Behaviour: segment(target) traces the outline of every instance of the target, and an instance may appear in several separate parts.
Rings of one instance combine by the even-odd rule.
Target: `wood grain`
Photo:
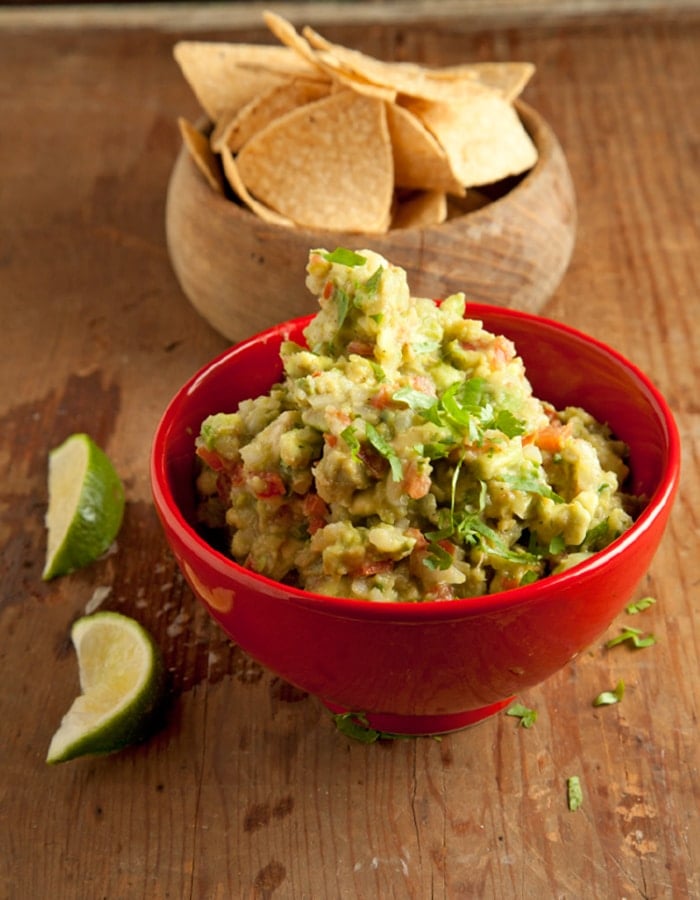
[[[1,647],[0,898],[366,898],[691,898],[700,896],[700,756],[697,746],[700,688],[698,508],[700,258],[697,251],[700,13],[673,9],[629,16],[553,17],[486,27],[468,20],[328,25],[324,33],[375,55],[449,65],[471,59],[532,59],[538,71],[524,98],[552,124],[566,153],[578,197],[578,236],[570,268],[544,312],[611,343],[648,373],[673,405],[684,442],[683,483],[666,538],[638,593],[656,596],[657,605],[634,619],[623,616],[610,629],[631,624],[657,635],[655,646],[639,651],[595,645],[555,677],[519,698],[540,714],[531,730],[503,715],[442,740],[420,739],[364,746],[342,737],[321,705],[269,675],[226,641],[196,605],[166,549],[149,499],[148,456],[151,434],[169,397],[185,379],[227,343],[197,315],[180,290],[168,258],[164,228],[166,187],[180,145],[175,118],[199,113],[171,58],[172,43],[187,32],[157,27],[93,28],[0,27],[0,310],[0,435]],[[171,670],[172,698],[165,728],[148,743],[113,757],[48,768],[43,761],[51,735],[77,691],[77,672],[67,630],[100,587],[110,588],[103,605],[135,616],[155,633]],[[43,585],[46,453],[69,432],[88,429],[111,455],[127,484],[126,522],[113,553],[79,574]],[[199,36],[266,41],[263,28],[236,28],[232,22]],[[623,678],[628,689],[621,705],[595,710],[591,699]],[[581,777],[585,803],[576,813],[566,807],[566,777]]]

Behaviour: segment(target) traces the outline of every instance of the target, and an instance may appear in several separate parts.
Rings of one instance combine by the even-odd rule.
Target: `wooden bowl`
[[[372,249],[406,270],[412,295],[439,298],[463,290],[468,299],[538,313],[562,280],[570,259],[576,232],[576,210],[574,190],[564,154],[550,126],[530,107],[518,101],[518,112],[539,151],[538,163],[503,195],[477,210],[462,214],[436,226],[396,230],[381,235],[355,234],[271,225],[210,187],[183,146],[178,156],[169,183],[166,207],[166,236],[172,264],[182,289],[196,310],[220,333],[235,342],[280,322],[316,311],[316,300],[305,287],[305,267],[310,249],[342,246],[357,250]]]

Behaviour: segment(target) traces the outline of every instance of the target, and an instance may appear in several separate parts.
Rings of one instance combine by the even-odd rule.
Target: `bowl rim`
[[[659,483],[649,498],[645,507],[630,528],[605,548],[561,573],[551,575],[530,584],[479,596],[427,602],[394,601],[385,603],[319,594],[282,583],[248,569],[209,544],[185,518],[168,487],[166,449],[170,423],[175,411],[212,371],[257,345],[283,338],[312,320],[314,313],[288,320],[249,337],[221,352],[192,375],[171,399],[157,424],[151,448],[150,471],[152,496],[159,516],[168,515],[170,527],[177,531],[182,542],[197,556],[208,555],[210,564],[219,570],[231,570],[243,581],[288,601],[322,609],[325,614],[347,618],[415,620],[416,624],[468,617],[516,608],[542,598],[544,585],[548,596],[560,590],[564,592],[575,582],[594,576],[637,540],[672,503],[680,480],[681,450],[679,431],[669,404],[650,378],[635,364],[605,342],[565,323],[533,313],[481,303],[467,303],[467,314],[472,318],[492,314],[523,320],[558,331],[592,346],[629,372],[645,391],[664,430],[667,443],[666,464]]]

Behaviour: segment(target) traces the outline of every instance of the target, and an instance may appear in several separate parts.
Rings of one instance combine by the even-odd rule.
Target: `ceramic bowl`
[[[560,282],[568,266],[574,243],[576,227],[575,195],[565,156],[551,128],[534,109],[518,101],[517,109],[538,150],[538,163],[526,176],[498,186],[493,200],[481,208],[452,217],[439,226],[393,230],[383,235],[363,235],[285,227],[267,223],[209,186],[183,146],[174,167],[167,192],[166,233],[170,258],[181,287],[193,306],[214,328],[235,342],[276,324],[315,311],[315,299],[307,291],[302,280],[290,282],[289,273],[303,271],[310,248],[372,249],[406,270],[414,296],[442,297],[461,290],[472,300],[539,313]]]
[[[266,392],[282,373],[278,352],[281,340],[303,340],[301,333],[310,317],[277,326],[228,350],[191,378],[170,402],[155,433],[151,465],[153,498],[169,544],[191,588],[226,634],[257,661],[294,685],[322,699],[330,709],[363,712],[379,730],[411,734],[444,732],[476,722],[502,709],[519,692],[548,678],[597,639],[632,597],[661,540],[678,483],[680,460],[679,439],[670,408],[646,376],[611,348],[564,325],[534,315],[487,305],[471,304],[467,310],[469,317],[481,319],[488,330],[511,337],[523,357],[536,395],[561,407],[577,403],[608,424],[630,447],[632,491],[648,496],[648,503],[632,527],[607,548],[572,569],[530,585],[482,597],[439,603],[381,603],[324,597],[277,583],[243,568],[210,546],[198,533],[194,519],[194,438],[205,415],[234,409],[240,400]]]

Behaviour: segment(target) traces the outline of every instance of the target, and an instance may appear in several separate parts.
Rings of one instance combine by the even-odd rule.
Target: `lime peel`
[[[113,611],[105,611],[77,619],[71,629],[71,638],[77,654],[81,692],[65,715],[50,744],[46,761],[51,764],[68,761],[80,756],[110,753],[145,739],[150,733],[165,692],[165,668],[160,650],[148,631],[132,618]]]
[[[42,577],[44,581],[80,569],[99,558],[112,544],[122,524],[125,502],[123,485],[109,458],[88,434],[79,433],[71,435],[61,444],[50,451],[48,481],[49,499],[45,522],[48,533],[46,559]]]

